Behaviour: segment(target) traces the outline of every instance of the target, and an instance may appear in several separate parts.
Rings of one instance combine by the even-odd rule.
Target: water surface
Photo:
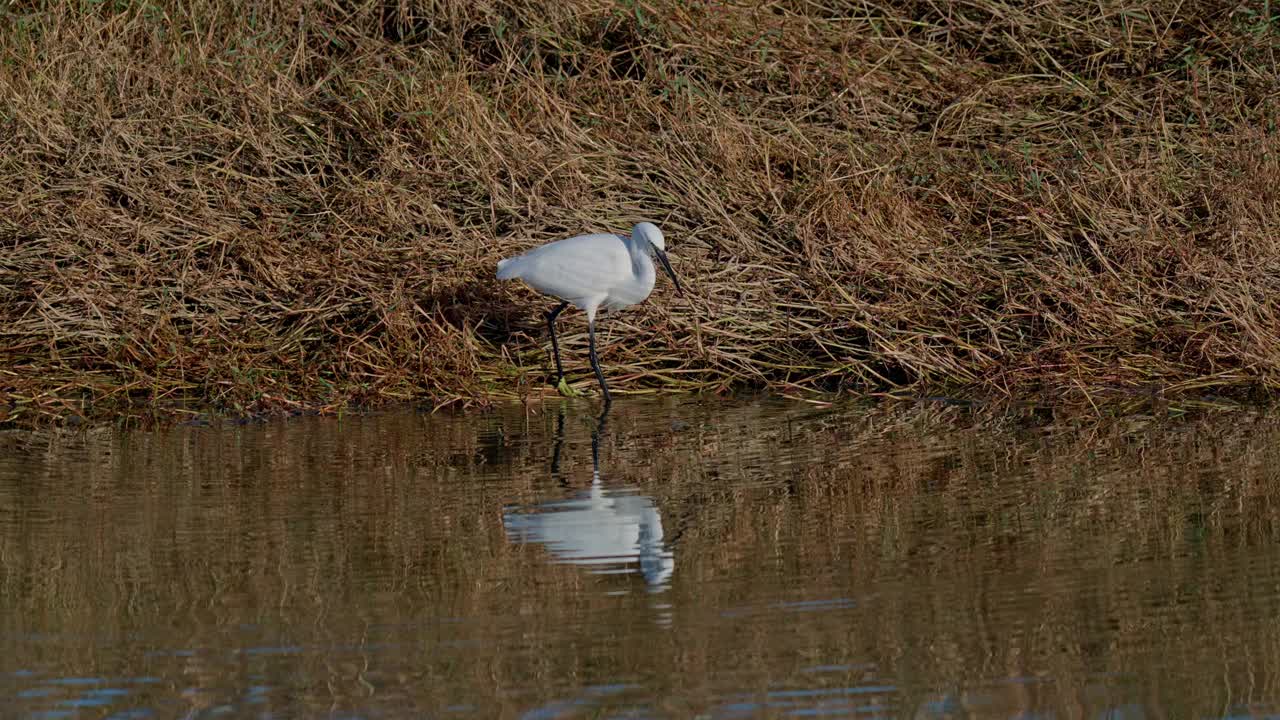
[[[0,717],[666,718],[843,717],[970,718],[1240,718],[1280,716],[1280,423],[1260,411],[1178,418],[1063,418],[1047,412],[980,413],[938,404],[895,408],[821,407],[787,400],[621,399],[600,434],[594,406],[584,401],[461,415],[405,413],[338,419],[303,418],[258,425],[187,426],[152,432],[8,433],[0,437]]]

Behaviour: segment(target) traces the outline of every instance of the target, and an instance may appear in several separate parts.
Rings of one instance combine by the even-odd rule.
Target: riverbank
[[[781,3],[597,2],[263,3],[203,0],[168,9],[146,4],[59,3],[0,15],[0,158],[0,421],[11,424],[138,414],[189,403],[245,414],[336,410],[390,402],[469,403],[550,393],[541,298],[491,277],[498,258],[563,235],[658,221],[688,297],[679,299],[663,281],[647,303],[603,324],[601,358],[613,388],[717,391],[744,385],[792,389],[1086,396],[1112,390],[1127,394],[1271,396],[1280,385],[1280,139],[1277,135],[1280,17],[1269,3],[1013,3]],[[562,345],[575,384],[594,393],[581,314],[564,315]]]

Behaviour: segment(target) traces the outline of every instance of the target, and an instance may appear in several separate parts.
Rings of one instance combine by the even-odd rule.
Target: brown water
[[[1178,419],[1062,420],[1047,414],[976,415],[957,408],[831,409],[781,401],[619,400],[598,443],[598,476],[593,475],[592,405],[568,403],[561,428],[555,405],[458,416],[407,414],[124,433],[109,430],[0,437],[0,717],[538,718],[605,717],[1209,718],[1278,716],[1280,701],[1280,423],[1257,411]]]

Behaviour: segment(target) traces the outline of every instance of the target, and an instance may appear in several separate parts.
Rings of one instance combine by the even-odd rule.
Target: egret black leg
[[[596,348],[594,326],[594,318],[589,318],[588,329],[589,327],[589,355],[592,366],[602,389],[604,402],[607,407],[611,403],[611,397],[603,374],[599,364]]]
[[[553,354],[558,375],[556,384],[558,385],[564,381],[564,374],[559,350],[555,327],[555,323],[559,314],[568,307],[569,302],[562,302],[559,306],[547,313],[546,318],[550,333],[553,350]]]

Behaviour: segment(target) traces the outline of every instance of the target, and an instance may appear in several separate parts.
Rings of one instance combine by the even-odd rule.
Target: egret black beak
[[[655,247],[653,249],[663,268],[672,280],[678,293],[683,297],[683,292],[680,283],[675,274],[664,251]]]

